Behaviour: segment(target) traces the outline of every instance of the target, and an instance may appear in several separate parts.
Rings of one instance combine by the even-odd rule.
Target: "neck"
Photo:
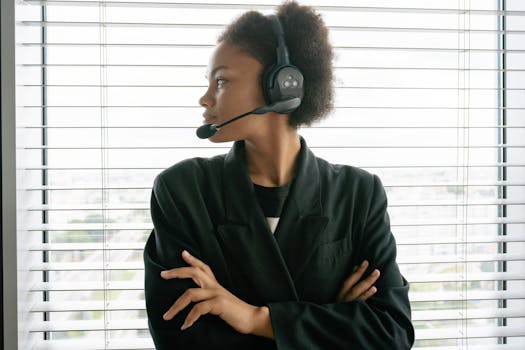
[[[266,132],[257,137],[245,140],[246,157],[249,175],[253,182],[259,185],[269,187],[283,186],[291,182],[295,175],[297,159],[301,148],[299,136],[296,129],[289,126],[286,123],[280,127],[272,128],[270,132]]]

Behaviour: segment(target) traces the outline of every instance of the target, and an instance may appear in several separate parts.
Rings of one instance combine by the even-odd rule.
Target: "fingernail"
[[[375,276],[379,276],[380,273],[379,270],[378,271],[377,269],[373,271],[373,275]]]
[[[167,273],[167,271],[161,271],[160,275],[163,276],[165,276]]]
[[[182,330],[186,330],[184,329],[188,328],[188,326],[185,322],[181,327],[180,329]]]
[[[182,254],[186,256],[190,256],[190,254],[187,250],[183,250]]]
[[[165,320],[169,320],[168,317],[168,313],[166,313],[163,315],[163,319]]]

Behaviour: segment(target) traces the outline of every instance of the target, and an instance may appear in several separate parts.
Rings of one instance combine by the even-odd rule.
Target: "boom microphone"
[[[287,114],[294,110],[299,106],[301,102],[300,98],[296,97],[291,99],[277,102],[271,105],[258,107],[251,111],[244,113],[222,123],[218,124],[205,124],[201,126],[196,130],[196,134],[199,138],[204,139],[208,138],[214,135],[221,128],[226,125],[251,114],[264,114],[270,112],[274,112],[282,114]]]

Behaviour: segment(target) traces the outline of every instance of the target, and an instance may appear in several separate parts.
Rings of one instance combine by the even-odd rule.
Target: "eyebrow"
[[[216,72],[222,69],[228,69],[228,67],[224,65],[221,65],[216,67],[211,71],[210,75],[213,76],[214,76]],[[206,72],[205,77],[207,79],[208,79],[208,75]]]

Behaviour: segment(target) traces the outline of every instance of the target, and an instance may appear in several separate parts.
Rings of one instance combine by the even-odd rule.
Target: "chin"
[[[208,139],[210,141],[214,143],[217,143],[232,142],[245,139],[239,132],[228,132],[231,131],[235,131],[233,130],[226,129],[224,130],[220,130]]]
[[[232,136],[226,135],[221,135],[218,133],[207,139],[211,142],[216,143],[220,143],[231,142],[239,140],[241,138],[230,137]]]

